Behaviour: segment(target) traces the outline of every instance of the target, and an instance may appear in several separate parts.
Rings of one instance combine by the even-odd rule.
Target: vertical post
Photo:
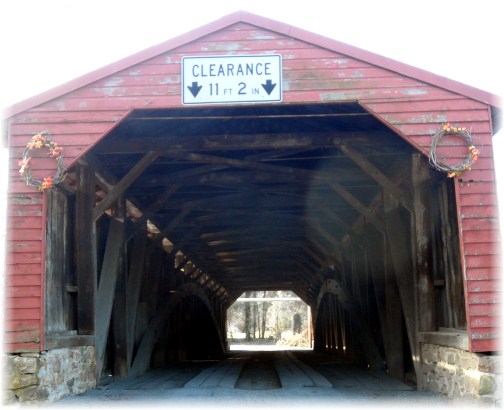
[[[96,244],[96,227],[92,217],[95,204],[95,180],[94,171],[88,164],[81,164],[77,169],[77,174],[78,188],[76,194],[75,228],[76,242],[76,265],[78,290],[77,301],[77,325],[79,334],[86,335],[91,335],[95,334],[95,310],[97,291],[97,267]]]
[[[366,244],[371,262],[371,277],[374,285],[375,295],[382,334],[383,344],[385,352],[388,370],[391,375],[399,379],[404,379],[403,338],[403,332],[402,319],[403,315],[400,298],[394,271],[391,265],[390,257],[387,250],[387,237],[385,233],[376,234],[367,238]]]
[[[414,275],[414,261],[412,261],[413,246],[411,245],[408,221],[410,216],[402,212],[396,200],[384,192],[384,204],[386,231],[386,261],[391,261],[387,266],[387,270],[393,271],[387,279],[394,283],[393,276],[397,284],[397,288],[404,317],[409,344],[413,359],[417,381],[419,383],[422,373],[421,365],[419,361],[420,350],[418,341],[417,310]],[[396,295],[388,294],[389,303],[393,303]],[[392,291],[391,287],[387,290]]]
[[[403,338],[404,338],[403,331],[402,320],[403,314],[399,291],[393,270],[387,270],[385,284],[385,302],[387,326],[386,326],[388,337],[388,346],[389,353],[387,361],[390,374],[399,379],[403,379],[404,375]],[[389,256],[387,251],[384,255],[388,260]]]
[[[346,354],[347,343],[346,336],[346,331],[345,324],[346,326],[345,319],[345,313],[341,304],[338,304],[338,315],[340,326],[340,330],[342,346],[342,353],[344,357]]]
[[[127,351],[128,359],[127,361],[129,369],[131,366],[135,337],[136,319],[140,296],[142,274],[144,273],[144,267],[147,244],[147,237],[146,224],[144,224],[142,228],[136,232],[133,241],[133,247],[131,254],[129,269],[129,273],[127,281],[127,321],[127,333],[128,347]]]
[[[312,324],[311,309],[310,305],[307,305],[307,319],[306,324],[307,322],[308,340],[309,348],[313,348],[312,329]]]
[[[417,300],[418,306],[417,311],[422,313],[418,315],[418,331],[436,331],[435,302],[434,285],[432,272],[433,268],[432,243],[432,214],[430,211],[430,198],[432,194],[429,188],[429,169],[426,161],[421,154],[413,154],[412,159],[412,177],[414,229],[412,231],[412,237],[416,277]]]
[[[96,367],[98,381],[101,376],[101,372],[103,368],[106,350],[107,340],[108,336],[117,280],[117,276],[122,257],[124,228],[124,221],[111,217],[107,238],[104,256],[101,270],[99,287],[97,292],[96,307],[96,351],[97,363]]]
[[[128,376],[129,372],[128,358],[127,309],[126,284],[126,272],[124,260],[123,260],[119,267],[114,299],[113,312],[112,312],[114,355],[114,378],[124,378]]]

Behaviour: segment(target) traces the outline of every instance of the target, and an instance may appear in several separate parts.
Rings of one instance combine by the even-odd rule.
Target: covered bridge
[[[9,160],[5,349],[11,359],[35,352],[38,362],[37,391],[77,392],[95,386],[106,372],[117,378],[144,373],[152,366],[173,361],[217,355],[226,350],[225,311],[245,290],[292,290],[312,307],[315,349],[348,356],[403,379],[410,375],[421,388],[435,388],[428,381],[440,376],[435,367],[443,365],[443,349],[480,360],[499,351],[500,241],[492,140],[503,105],[497,96],[369,52],[259,16],[238,12],[12,106],[5,114]],[[75,364],[59,370],[50,367],[52,355]],[[470,370],[459,359],[452,372]],[[75,380],[63,386],[58,371]],[[436,136],[435,159],[428,160]]]

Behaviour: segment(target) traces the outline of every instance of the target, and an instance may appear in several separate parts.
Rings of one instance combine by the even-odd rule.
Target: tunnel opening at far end
[[[313,346],[313,330],[310,306],[306,303],[292,291],[257,290],[259,291],[245,291],[227,310],[226,335],[229,348],[232,351],[240,350],[259,351],[290,350],[311,350]]]

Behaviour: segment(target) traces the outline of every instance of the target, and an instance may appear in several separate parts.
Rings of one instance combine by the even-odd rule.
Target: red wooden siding
[[[5,342],[7,351],[14,351],[39,350],[41,322],[42,313],[41,309],[42,303],[41,297],[42,291],[42,254],[43,216],[42,195],[37,192],[24,195],[10,194],[8,200],[7,213],[7,274],[5,283],[6,301]]]
[[[230,26],[118,71],[18,114],[10,120],[10,183],[8,244],[9,248],[7,293],[9,300],[7,326],[9,350],[40,349],[35,337],[41,322],[41,285],[43,250],[42,195],[25,185],[19,178],[18,163],[25,145],[34,133],[48,129],[54,140],[64,147],[65,163],[70,164],[133,109],[181,106],[180,64],[182,56],[203,55],[277,53],[283,56],[283,102],[358,101],[418,149],[428,152],[432,136],[446,121],[470,129],[481,155],[473,170],[464,175],[458,186],[461,232],[464,250],[469,329],[472,351],[496,350],[497,305],[500,295],[495,285],[498,277],[499,237],[492,151],[490,114],[487,104],[390,70],[308,42],[242,22]],[[44,174],[54,174],[54,161],[41,162]]]

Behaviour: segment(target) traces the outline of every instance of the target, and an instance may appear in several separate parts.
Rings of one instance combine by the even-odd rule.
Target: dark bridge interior
[[[463,302],[462,288],[453,265],[446,276],[434,277],[438,267],[457,259],[456,228],[450,218],[453,186],[430,169],[426,158],[357,103],[248,106],[134,110],[84,156],[70,172],[66,196],[75,197],[77,221],[76,232],[79,241],[96,234],[96,245],[78,246],[76,266],[93,257],[97,259],[98,293],[96,311],[107,312],[95,324],[99,368],[111,368],[116,377],[140,374],[152,365],[225,351],[225,310],[246,290],[292,290],[313,308],[315,349],[340,354],[377,368],[387,368],[401,380],[415,363],[417,327],[433,331],[439,326],[464,327],[464,310],[449,308]],[[86,315],[77,301],[75,326],[85,333]],[[419,290],[426,311],[418,320],[413,302]],[[96,223],[96,232],[78,218],[84,208]],[[433,292],[416,289],[424,273]],[[108,277],[111,266],[119,272]],[[69,207],[73,200],[67,199],[62,206]]]
[[[408,172],[407,168],[413,149],[357,104],[320,104],[297,106],[249,106],[229,108],[201,108],[135,111],[92,150],[97,159],[120,181],[140,161],[148,156],[149,167],[127,188],[126,195],[140,210],[146,210],[155,226],[196,265],[215,282],[215,288],[227,305],[244,291],[258,289],[291,289],[308,302],[317,296],[323,277],[319,270],[329,260],[340,267],[343,263],[344,243],[349,243],[367,219],[363,211],[380,197],[382,187],[353,158],[360,159],[389,177],[396,190],[408,190]]]

